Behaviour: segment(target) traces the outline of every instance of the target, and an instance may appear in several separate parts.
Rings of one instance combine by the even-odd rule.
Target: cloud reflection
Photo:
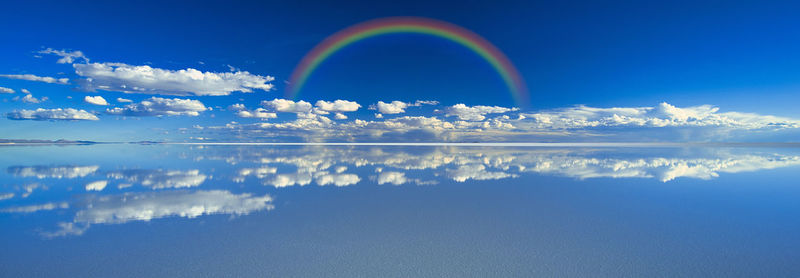
[[[344,173],[363,167],[372,168],[371,172],[379,173],[374,178],[377,183],[398,185],[412,182],[420,184],[420,180],[409,176],[432,173],[436,176],[458,182],[465,182],[469,180],[492,180],[518,178],[526,174],[536,174],[569,177],[578,179],[609,178],[648,178],[668,182],[679,178],[710,179],[717,177],[722,173],[734,173],[755,171],[800,165],[800,156],[762,151],[748,151],[733,149],[722,149],[697,153],[685,150],[686,154],[676,155],[671,149],[624,151],[604,149],[496,148],[433,147],[420,149],[368,147],[328,147],[311,146],[300,148],[242,148],[220,154],[214,153],[215,148],[203,149],[210,152],[202,154],[203,159],[222,160],[234,165],[247,162],[261,165],[256,168],[242,168],[233,180],[244,183],[247,176],[255,176],[265,184],[280,187],[309,184],[315,182],[320,185],[335,184],[340,186],[354,184],[361,179],[355,174]]]
[[[58,231],[43,233],[47,236],[80,235],[93,224],[120,224],[132,221],[148,221],[161,218],[172,217],[194,218],[203,215],[221,214],[244,215],[256,211],[273,209],[272,197],[268,195],[257,196],[247,193],[237,194],[221,190],[213,190],[209,191],[175,191],[132,193],[94,198],[77,211],[72,222],[60,222]]]
[[[199,170],[190,170],[182,171],[178,170],[148,169],[132,169],[128,170],[113,171],[106,174],[109,178],[125,180],[132,183],[138,183],[142,185],[153,189],[176,188],[182,188],[195,187],[200,185],[207,179],[207,175],[201,174]]]
[[[245,146],[227,147],[204,146],[187,149],[183,146],[160,146],[164,148],[179,148],[167,157],[158,158],[180,164],[189,163],[198,169],[138,169],[126,164],[126,160],[107,166],[8,166],[10,182],[4,186],[17,192],[0,193],[0,200],[6,200],[0,213],[24,215],[58,210],[59,220],[42,234],[47,237],[81,235],[94,224],[118,224],[172,217],[192,218],[215,214],[241,215],[274,209],[272,196],[262,191],[271,191],[280,194],[294,186],[316,185],[333,187],[375,185],[429,185],[443,183],[458,184],[476,182],[495,186],[499,180],[517,179],[539,175],[564,177],[580,180],[610,178],[618,179],[633,178],[672,182],[682,179],[708,180],[727,174],[800,166],[800,156],[792,149],[707,148],[695,149],[673,148],[533,148],[503,147],[434,147],[318,146],[284,147]],[[28,198],[35,190],[49,189],[44,185],[23,180],[30,178],[72,179],[67,181],[53,181],[52,189],[66,188],[66,192],[55,190]],[[70,183],[86,190],[72,191]],[[232,194],[230,188],[244,191]],[[203,191],[197,188],[205,183]]]
[[[15,176],[22,177],[35,177],[39,179],[52,178],[60,179],[65,178],[73,178],[84,177],[95,173],[99,168],[99,166],[93,166],[12,166],[7,168],[7,172]]]

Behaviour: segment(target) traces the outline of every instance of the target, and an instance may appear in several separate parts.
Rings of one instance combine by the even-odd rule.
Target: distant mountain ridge
[[[0,144],[97,144],[98,142],[83,140],[77,140],[77,141],[61,139],[57,140],[47,140],[25,139],[0,139]]]

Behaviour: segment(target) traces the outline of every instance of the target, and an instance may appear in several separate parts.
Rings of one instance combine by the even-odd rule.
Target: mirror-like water
[[[583,148],[372,146],[233,146],[113,145],[0,147],[0,277],[103,276],[348,276],[455,276],[793,276],[800,273],[800,185],[800,150],[792,148]]]

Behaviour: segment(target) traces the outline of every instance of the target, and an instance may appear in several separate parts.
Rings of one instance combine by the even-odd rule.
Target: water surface
[[[404,146],[209,146],[115,144],[74,146],[0,146],[0,276],[5,277],[280,276],[636,276],[800,276],[800,185],[800,148],[693,147],[579,148]]]

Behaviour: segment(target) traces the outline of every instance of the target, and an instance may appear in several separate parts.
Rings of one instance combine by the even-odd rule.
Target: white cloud
[[[79,110],[71,108],[61,109],[63,108],[48,109],[39,108],[35,110],[17,110],[6,114],[6,118],[14,120],[91,120],[95,121],[100,119],[98,117],[84,110]]]
[[[243,118],[254,118],[265,119],[276,118],[278,114],[270,112],[266,109],[262,108],[257,108],[253,110],[249,110],[242,104],[233,104],[227,108],[232,111],[236,111],[236,116]]]
[[[84,101],[87,103],[91,104],[105,106],[110,104],[101,96],[85,96]]]
[[[335,119],[339,120],[343,120],[348,118],[347,116],[341,113],[336,113],[334,116]]]
[[[24,80],[41,82],[59,84],[68,84],[69,79],[67,78],[42,77],[31,74],[0,74],[0,77],[3,77],[13,79],[19,79]]]
[[[263,108],[256,108],[255,110],[249,111],[245,110],[243,111],[239,111],[235,114],[239,117],[244,118],[254,118],[265,119],[276,118],[277,114],[276,113],[268,112],[269,111]]]
[[[662,103],[655,107],[613,108],[598,108],[582,106],[537,113],[523,114],[526,118],[531,118],[536,125],[541,128],[553,128],[566,129],[620,126],[641,127],[679,127],[683,126],[706,127],[720,127],[740,129],[785,128],[800,128],[800,121],[795,119],[750,113],[728,112],[719,112],[718,108],[708,105],[695,106],[682,108],[676,107],[667,103]]]
[[[236,103],[238,104],[233,104],[228,107],[229,110],[234,111],[240,111],[247,110],[246,106],[244,104]]]
[[[56,62],[62,64],[69,63],[73,63],[77,59],[81,59],[85,62],[89,62],[89,60],[81,51],[77,51],[57,50],[51,48],[47,48],[47,49],[39,51],[38,53],[43,54],[49,54],[56,55],[62,57]]]
[[[0,93],[12,94],[16,92],[12,89],[3,87],[0,87]]]
[[[350,112],[357,111],[361,106],[361,105],[353,101],[340,100],[336,100],[331,102],[320,100],[315,104],[318,109],[323,111],[330,112]]]
[[[107,180],[99,180],[101,181],[97,181],[91,182],[85,185],[85,190],[88,191],[101,191],[107,186],[108,182]]]
[[[311,103],[307,102],[301,100],[296,102],[291,100],[283,99],[279,99],[275,99],[270,101],[262,101],[261,104],[263,106],[274,111],[280,112],[299,113],[310,113],[312,108]]]
[[[496,106],[484,106],[480,105],[471,107],[464,104],[458,104],[451,106],[446,109],[446,116],[457,116],[460,120],[469,121],[481,121],[487,118],[483,115],[489,114],[504,113],[520,110],[517,108],[508,108]]]
[[[439,103],[439,101],[429,100],[418,100],[413,103],[409,104],[409,106],[414,106],[431,105],[438,105]]]
[[[298,114],[298,119],[290,122],[278,123],[262,123],[258,125],[259,128],[266,129],[280,129],[303,130],[318,130],[332,127],[334,123],[330,118],[310,113],[306,114]]]
[[[121,98],[117,98],[117,102],[122,103],[132,103],[133,101],[129,99]]]
[[[28,90],[24,88],[20,90],[22,91],[21,92],[25,94],[30,94],[32,93]]]
[[[86,64],[72,64],[77,74],[87,79],[81,81],[85,89],[92,91],[97,89],[101,90],[131,93],[172,95],[185,96],[189,95],[202,96],[213,96],[228,95],[233,92],[251,92],[255,89],[269,91],[274,87],[270,82],[275,79],[270,76],[255,75],[245,71],[215,73],[213,72],[204,72],[190,68],[179,70],[170,70],[150,67],[146,65],[142,66],[137,66],[120,63],[88,63]]]
[[[706,105],[680,108],[662,102],[658,107],[596,108],[583,106],[532,113],[508,114],[519,109],[494,106],[469,106],[459,104],[448,107],[442,111],[434,110],[432,114],[443,113],[446,117],[424,116],[406,116],[383,119],[380,112],[370,121],[351,117],[346,118],[334,113],[329,114],[336,122],[316,111],[327,112],[313,107],[307,102],[276,99],[263,102],[269,110],[297,113],[297,119],[255,124],[229,124],[223,127],[208,127],[212,130],[237,130],[240,135],[251,134],[260,138],[280,138],[275,140],[338,141],[429,141],[484,142],[560,140],[577,141],[693,141],[706,141],[729,140],[733,138],[751,138],[755,136],[770,136],[783,129],[800,128],[800,120],[774,116],[735,112],[719,112],[717,108]],[[404,106],[385,104],[395,108]],[[378,111],[378,104],[370,107]],[[764,131],[750,134],[751,130]]]
[[[383,121],[365,122],[364,126],[366,127],[391,130],[400,130],[423,129],[440,130],[456,128],[452,123],[444,121],[435,117],[415,116],[404,116],[402,117],[394,118]]]
[[[406,108],[409,106],[407,103],[400,101],[393,101],[389,103],[381,102],[383,101],[377,101],[379,102],[370,108],[378,111],[383,114],[395,114],[404,113]]]
[[[369,110],[376,110],[383,114],[395,114],[404,113],[406,108],[411,107],[418,107],[424,105],[437,105],[440,103],[438,101],[426,100],[417,100],[416,102],[410,103],[399,101],[393,101],[388,103],[380,101],[374,105],[370,105]],[[381,118],[384,116],[380,114],[376,114],[376,118]]]
[[[197,100],[173,98],[173,99],[155,97],[151,97],[138,103],[129,104],[122,108],[118,107],[106,110],[106,114],[129,116],[174,116],[179,115],[194,116],[198,116],[200,112],[208,110],[204,104]]]
[[[12,100],[19,101],[26,103],[37,104],[48,100],[50,98],[46,97],[36,98],[31,95],[30,92],[27,92],[25,96],[21,98],[20,97],[16,97]]]

